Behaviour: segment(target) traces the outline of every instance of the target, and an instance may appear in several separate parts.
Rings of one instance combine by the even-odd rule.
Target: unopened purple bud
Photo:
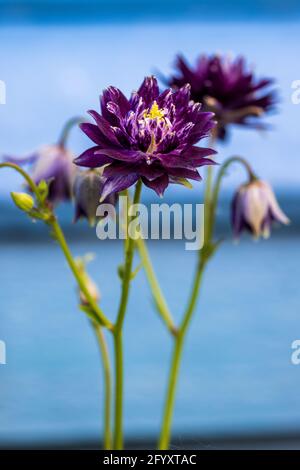
[[[106,178],[102,176],[102,171],[94,170],[79,171],[75,179],[73,191],[74,192],[75,208],[74,222],[81,218],[85,218],[89,221],[90,225],[95,225],[97,209],[100,203],[100,198]],[[116,203],[116,195],[112,195],[103,202],[114,204]]]
[[[54,144],[43,146],[36,151],[24,158],[8,157],[4,159],[22,166],[27,165],[33,165],[30,173],[33,180],[37,185],[42,181],[46,181],[49,185],[48,199],[52,204],[56,204],[64,200],[69,200],[72,195],[72,187],[76,171],[76,167],[73,163],[74,156],[72,152],[61,145]]]
[[[256,238],[262,237],[269,238],[271,227],[274,222],[278,222],[287,225],[290,221],[280,208],[273,191],[271,187],[267,182],[256,179],[239,187],[234,197],[232,205],[232,221],[234,236],[238,238],[243,230],[249,231]]]

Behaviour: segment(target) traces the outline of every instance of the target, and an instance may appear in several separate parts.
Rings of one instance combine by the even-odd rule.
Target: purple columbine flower
[[[100,198],[103,186],[106,180],[106,178],[102,176],[101,171],[89,169],[91,170],[79,171],[76,176],[73,189],[75,206],[75,211],[74,222],[81,218],[85,218],[89,221],[90,225],[95,225],[97,209],[100,203]],[[115,205],[117,200],[115,194],[112,194],[103,202]]]
[[[107,178],[102,191],[101,201],[112,193],[123,191],[141,179],[145,185],[154,190],[158,195],[162,196],[169,183],[182,183],[188,179],[197,180],[201,179],[196,167],[212,164],[212,160],[205,158],[215,153],[213,149],[196,147],[195,144],[208,135],[215,124],[212,112],[201,112],[201,104],[190,101],[190,86],[186,85],[176,91],[167,90],[160,94],[156,78],[147,76],[137,92],[134,92],[128,100],[118,88],[110,87],[105,90],[101,98],[101,115],[94,111],[89,111],[96,124],[83,123],[80,127],[95,144],[78,157],[75,161],[77,165],[94,168],[106,165],[103,174]]]
[[[193,68],[189,66],[183,56],[178,56],[175,64],[176,74],[165,80],[168,85],[175,89],[180,88],[188,82],[191,86],[191,96],[194,101],[203,103],[206,110],[215,112],[217,123],[217,135],[221,140],[226,137],[228,125],[233,124],[257,128],[266,127],[259,120],[260,116],[273,109],[277,99],[276,93],[269,88],[273,83],[273,79],[256,79],[252,71],[248,70],[243,56],[233,60],[226,56],[212,55],[213,56],[201,55]]]
[[[15,163],[19,165],[24,165],[28,164],[32,165],[31,176],[33,180],[36,184],[43,180],[47,181],[49,184],[49,192],[48,199],[52,204],[56,204],[61,201],[70,199],[72,195],[72,187],[76,171],[76,168],[73,163],[74,157],[73,153],[65,148],[64,146],[57,144],[46,145],[24,158],[5,157],[5,160]]]
[[[232,223],[235,238],[239,238],[241,231],[246,230],[253,234],[256,239],[262,236],[265,238],[269,238],[271,227],[274,221],[287,225],[290,221],[280,208],[277,201],[274,193],[271,187],[267,182],[256,179],[239,187],[234,197],[232,205]]]

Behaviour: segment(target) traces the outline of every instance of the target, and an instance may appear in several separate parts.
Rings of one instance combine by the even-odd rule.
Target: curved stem
[[[72,128],[77,125],[83,123],[81,122],[85,122],[87,120],[83,117],[72,117],[74,118],[70,118],[65,124],[61,132],[61,133],[60,137],[58,141],[58,145],[62,147],[65,147],[66,141]]]
[[[53,233],[61,248],[63,252],[71,270],[72,271],[80,289],[86,298],[101,325],[107,328],[112,331],[113,327],[112,323],[108,320],[101,309],[93,298],[90,292],[85,283],[84,279],[82,275],[78,269],[76,264],[73,258],[63,233],[55,217],[54,216],[49,219],[48,224],[52,227]]]
[[[119,450],[123,448],[123,354],[122,333],[122,329],[128,302],[134,252],[134,242],[133,238],[129,237],[128,230],[131,218],[128,214],[130,208],[129,197],[126,218],[127,219],[126,230],[127,235],[125,239],[125,263],[122,284],[122,290],[120,303],[116,322],[114,326],[115,363],[115,424],[114,445],[114,449]],[[142,184],[139,180],[136,185],[133,204],[138,204],[140,197]]]
[[[98,323],[101,323],[109,329],[112,330],[113,326],[106,318],[104,314],[92,297],[87,286],[86,287],[85,279],[82,275],[75,262],[70,251],[62,231],[53,213],[51,215],[45,222],[52,227],[53,232],[56,239],[58,241],[72,271],[80,289],[85,296],[95,316],[95,321],[92,322],[98,341],[102,358],[104,369],[105,395],[104,416],[104,446],[107,450],[111,448],[111,431],[110,424],[111,402],[111,375],[110,360],[104,334]],[[11,163],[0,164],[0,168],[11,168],[21,174],[28,184],[30,188],[43,208],[46,209],[46,204],[43,198],[41,198],[38,188],[29,175],[22,168],[15,164]]]
[[[103,444],[105,450],[109,450],[112,448],[111,435],[111,393],[112,389],[111,382],[111,368],[109,354],[103,330],[99,325],[94,322],[92,322],[93,327],[96,335],[99,346],[100,351],[103,364],[104,376],[104,385],[105,389],[104,398],[104,440]]]
[[[199,257],[189,302],[175,340],[166,399],[164,415],[159,444],[159,449],[168,449],[170,440],[171,426],[175,400],[175,395],[185,336],[190,324],[197,302],[204,270],[213,252],[211,249],[216,212],[216,208],[222,179],[228,167],[234,162],[238,162],[245,166],[251,181],[256,178],[252,169],[247,161],[241,157],[235,156],[224,162],[220,168],[213,190],[212,187],[212,173],[210,167],[208,173],[208,180],[205,195],[205,242],[202,251],[199,251]]]
[[[14,170],[21,174],[28,184],[28,185],[34,194],[39,198],[39,193],[37,185],[36,185],[32,179],[26,172],[26,171],[16,164],[6,162],[8,163],[0,163],[0,168],[9,168]]]
[[[227,170],[231,164],[235,163],[239,163],[244,166],[248,174],[249,180],[250,181],[257,179],[257,178],[253,170],[247,160],[242,157],[238,156],[232,156],[223,163],[219,169],[216,180],[213,190],[211,202],[211,222],[209,226],[210,231],[208,235],[212,239],[213,234],[215,218],[216,214],[216,209],[222,180],[225,175]]]
[[[154,270],[148,251],[147,246],[144,239],[139,238],[136,242],[141,260],[146,273],[147,278],[159,313],[165,324],[172,335],[176,336],[177,330],[173,320],[172,316],[162,292],[156,277]]]

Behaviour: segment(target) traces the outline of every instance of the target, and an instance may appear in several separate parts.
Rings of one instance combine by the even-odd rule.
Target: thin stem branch
[[[70,118],[65,124],[61,132],[61,134],[58,141],[58,145],[62,147],[64,147],[66,144],[67,139],[71,130],[74,126],[78,125],[86,121],[87,120],[83,117],[77,116],[76,117]]]
[[[39,197],[39,193],[37,185],[36,185],[32,179],[26,172],[26,171],[16,164],[6,162],[8,163],[0,163],[0,168],[9,168],[14,170],[21,174],[34,194],[38,197]]]
[[[115,449],[119,450],[123,448],[123,354],[122,333],[122,329],[128,302],[134,252],[134,239],[130,237],[128,231],[131,218],[129,215],[130,208],[129,197],[126,217],[127,221],[126,227],[125,248],[125,262],[122,283],[122,290],[119,308],[116,322],[114,328],[115,361],[115,423],[114,446]],[[138,204],[140,197],[142,184],[139,180],[136,185],[133,204]]]
[[[123,450],[123,384],[123,339],[122,330],[121,330],[114,334],[115,363],[115,406],[114,427],[115,425],[114,434],[114,450]]]
[[[140,257],[152,292],[158,312],[172,335],[176,336],[177,330],[171,313],[162,292],[157,279],[155,273],[147,247],[145,241],[140,237],[136,242]]]
[[[48,224],[52,227],[53,233],[61,248],[63,252],[71,270],[72,271],[80,289],[86,298],[90,306],[96,315],[101,325],[112,331],[113,327],[112,323],[107,319],[102,310],[97,304],[86,285],[84,279],[81,274],[76,265],[64,236],[64,235],[56,218],[54,216],[49,219]]]
[[[104,395],[104,440],[103,444],[105,450],[109,450],[112,448],[111,433],[111,394],[112,390],[111,377],[111,368],[109,354],[107,345],[103,330],[99,325],[94,322],[92,322],[93,327],[96,335],[99,346],[100,351],[103,364],[104,380],[104,386],[105,390]]]
[[[159,449],[168,449],[170,441],[172,419],[175,400],[175,395],[183,349],[184,339],[190,325],[192,317],[196,307],[204,271],[207,263],[214,252],[211,248],[213,245],[213,233],[215,222],[216,210],[222,178],[224,177],[227,169],[232,163],[237,162],[241,163],[247,170],[250,181],[256,178],[255,174],[247,161],[241,157],[235,156],[225,161],[219,170],[214,187],[212,187],[212,169],[208,168],[207,184],[205,194],[205,238],[203,250],[199,251],[199,256],[195,275],[189,301],[175,340],[170,371],[163,421],[159,443]]]
[[[83,293],[88,302],[94,316],[93,326],[96,334],[99,345],[104,368],[105,395],[104,414],[104,446],[107,450],[111,448],[111,428],[110,424],[111,404],[111,371],[109,355],[104,334],[99,323],[104,325],[111,331],[113,326],[106,317],[91,295],[85,281],[73,258],[63,233],[56,219],[55,215],[51,211],[49,216],[43,221],[52,227],[53,233],[61,248],[72,271],[80,289]],[[36,197],[43,210],[49,211],[49,207],[46,206],[46,202],[40,195],[39,189],[30,176],[22,168],[15,164],[11,163],[2,163],[0,168],[10,168],[21,174]]]
[[[205,215],[204,220],[205,224],[204,231],[204,246],[198,253],[198,260],[192,288],[187,307],[185,312],[176,337],[173,351],[169,377],[167,391],[165,401],[164,413],[159,442],[159,449],[163,450],[169,448],[171,432],[172,420],[174,412],[175,398],[176,391],[180,367],[185,336],[190,324],[197,302],[199,296],[199,292],[205,266],[212,253],[210,249],[211,241],[210,237],[212,220],[211,208],[212,200],[212,187],[213,171],[210,165],[207,169],[207,175],[204,202]]]
[[[246,170],[248,175],[249,181],[251,181],[257,178],[252,168],[246,159],[242,157],[238,156],[233,156],[224,161],[224,162],[219,169],[214,186],[212,194],[211,203],[211,222],[209,226],[210,231],[208,235],[211,240],[213,236],[216,214],[216,210],[221,184],[223,178],[226,174],[227,169],[234,163],[238,163],[242,165]]]
[[[123,280],[121,300],[118,312],[117,320],[115,326],[115,331],[121,330],[124,320],[128,300],[131,276],[132,264],[134,252],[134,238],[129,237],[128,230],[128,226],[127,227],[127,236],[125,240],[126,244],[125,261]],[[133,204],[137,204],[140,198],[142,184],[140,180],[136,185],[135,193],[134,197]],[[131,217],[127,214],[128,222],[127,226],[129,225]],[[130,206],[128,203],[128,212],[129,214]]]
[[[195,276],[190,298],[189,302],[177,335],[175,340],[169,376],[168,386],[165,401],[164,413],[163,418],[161,431],[158,448],[161,450],[165,450],[169,448],[173,413],[174,413],[175,397],[179,373],[182,355],[185,336],[191,321],[196,304],[198,299],[200,286],[205,266],[208,259],[203,257],[199,257],[199,261],[197,264]]]

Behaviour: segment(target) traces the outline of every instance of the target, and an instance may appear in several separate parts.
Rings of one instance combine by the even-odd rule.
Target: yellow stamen
[[[145,111],[144,116],[144,118],[148,118],[153,120],[155,119],[159,120],[163,120],[164,118],[164,111],[158,107],[158,105],[156,101],[154,101],[151,107],[149,112]]]

